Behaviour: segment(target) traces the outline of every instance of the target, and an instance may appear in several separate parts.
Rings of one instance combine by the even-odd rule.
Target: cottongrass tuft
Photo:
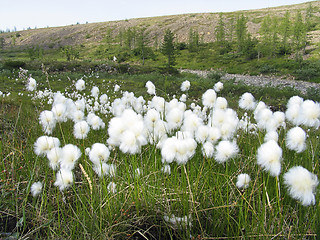
[[[239,101],[239,106],[241,109],[250,110],[254,110],[256,106],[256,103],[254,98],[252,94],[247,92],[245,93],[241,96],[241,97]]]
[[[314,193],[318,184],[318,180],[317,176],[301,166],[296,166],[291,168],[290,167],[289,171],[284,174],[284,183],[287,187],[289,191],[290,196],[295,199],[301,202],[302,205],[307,206],[312,204],[313,206],[315,203],[315,197]]]
[[[263,169],[267,171],[273,176],[279,176],[281,170],[282,150],[275,140],[269,140],[268,142],[264,143],[258,148],[257,155],[257,162]]]
[[[202,96],[202,101],[203,105],[209,107],[209,108],[213,108],[216,100],[217,96],[216,92],[212,89],[208,89]]]
[[[165,164],[161,169],[162,172],[169,175],[171,174],[171,168],[169,164]]]
[[[76,83],[75,86],[78,91],[83,91],[85,88],[85,81],[83,79],[79,79]]]
[[[101,143],[97,143],[93,144],[89,153],[89,158],[92,162],[94,164],[98,166],[100,166],[100,164],[107,161],[110,155],[110,152],[106,145]]]
[[[189,90],[190,88],[190,82],[187,80],[185,80],[181,85],[181,91],[183,91],[184,92]]]
[[[59,161],[62,156],[62,149],[58,147],[55,147],[53,148],[47,152],[47,158],[49,161],[49,165],[53,170],[57,170],[59,167]]]
[[[203,143],[202,148],[202,152],[203,156],[207,157],[208,158],[212,158],[214,153],[214,145],[210,142],[206,141],[208,142]]]
[[[62,156],[60,160],[60,166],[62,169],[66,169],[71,170],[74,168],[77,161],[81,156],[81,152],[79,148],[75,145],[71,144],[66,144],[62,149]]]
[[[223,163],[227,161],[227,160],[236,156],[239,151],[239,149],[235,141],[232,142],[227,140],[222,140],[224,141],[220,141],[216,147],[215,156],[214,155],[215,160],[219,163]]]
[[[148,94],[152,95],[156,95],[156,91],[155,93],[156,90],[155,85],[150,81],[146,82],[146,85],[145,85],[147,89]]]
[[[305,144],[306,138],[306,134],[304,130],[302,128],[298,127],[293,127],[295,128],[290,129],[287,134],[286,137],[286,147],[297,152],[298,153],[299,153],[303,152],[306,148],[306,142]]]
[[[218,81],[220,82],[218,82],[214,85],[214,89],[216,92],[220,92],[223,88],[224,87],[222,82]]]
[[[245,174],[239,174],[237,178],[236,186],[239,188],[243,188],[244,189],[248,188],[249,184],[251,180],[250,176],[248,174],[244,173]]]
[[[36,155],[41,156],[45,156],[51,149],[55,147],[59,147],[60,146],[60,142],[58,138],[54,137],[46,136],[40,136],[36,141],[34,145],[34,150]]]
[[[36,90],[37,84],[36,80],[34,78],[30,77],[29,76],[28,82],[26,86],[26,87],[28,91],[32,91]]]
[[[36,182],[31,185],[31,193],[33,197],[37,197],[41,193],[42,189],[43,186],[41,182],[39,181],[40,182]]]
[[[74,126],[74,129],[73,134],[74,132],[74,137],[77,139],[85,139],[87,136],[89,132],[90,128],[90,127],[86,121],[79,121],[81,122],[77,122]]]
[[[63,168],[59,170],[56,175],[56,180],[54,184],[55,186],[59,187],[60,191],[62,191],[70,187],[72,184],[74,180],[73,174],[71,170],[65,169],[64,170]]]

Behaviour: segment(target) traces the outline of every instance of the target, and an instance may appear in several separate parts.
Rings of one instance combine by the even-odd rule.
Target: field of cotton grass
[[[0,153],[2,157],[1,165],[0,236],[9,239],[216,239],[318,239],[320,226],[320,213],[318,180],[319,172],[319,144],[320,106],[318,102],[294,96],[287,100],[284,111],[276,111],[261,99],[257,100],[253,94],[246,92],[227,100],[222,94],[225,85],[221,82],[213,83],[198,96],[191,95],[193,84],[187,80],[177,83],[173,93],[168,93],[162,84],[158,86],[151,81],[145,80],[138,91],[141,95],[124,89],[128,87],[126,82],[103,80],[94,75],[70,80],[63,90],[54,88],[60,84],[50,80],[50,76],[41,82],[26,72],[20,71],[19,78],[15,79],[21,91],[14,94],[1,92],[1,116],[5,116],[2,121]],[[98,80],[104,84],[98,86]]]

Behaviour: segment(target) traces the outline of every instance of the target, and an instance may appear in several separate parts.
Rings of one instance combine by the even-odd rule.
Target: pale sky
[[[27,29],[28,27],[35,28],[62,26],[80,23],[104,22],[107,21],[146,17],[191,13],[216,12],[230,12],[240,10],[245,10],[295,4],[309,1],[307,0],[162,0],[160,1],[150,0],[61,0],[0,0],[0,30],[13,30],[15,26],[18,30]]]

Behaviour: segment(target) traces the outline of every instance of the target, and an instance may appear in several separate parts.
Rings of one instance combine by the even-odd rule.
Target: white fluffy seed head
[[[34,78],[30,77],[29,76],[28,82],[26,87],[28,91],[32,91],[36,90],[37,84],[36,80]]]
[[[38,138],[34,145],[34,150],[36,154],[36,155],[41,156],[45,156],[49,150],[50,150],[55,147],[59,147],[60,146],[60,142],[58,138],[47,136],[42,136]]]
[[[43,131],[47,134],[51,134],[56,125],[56,120],[54,115],[52,111],[46,110],[45,110],[41,112],[39,117],[39,121],[42,127]]]
[[[73,130],[74,136],[77,139],[85,139],[87,136],[90,129],[90,127],[86,121],[81,121],[76,123],[75,122],[74,128],[74,132]]]
[[[223,88],[223,83],[219,81],[220,82],[218,82],[214,85],[214,89],[216,92],[220,92]]]
[[[110,182],[107,187],[108,192],[111,193],[115,194],[117,192],[116,188],[116,184],[114,182]]]
[[[233,142],[225,140],[224,141],[220,141],[216,147],[215,156],[215,160],[219,163],[223,163],[227,161],[227,160],[236,156],[239,151],[239,149],[236,143],[236,142],[233,141]]]
[[[58,147],[55,147],[53,148],[47,152],[47,157],[49,161],[49,165],[53,170],[57,170],[59,167],[59,161],[62,157],[62,149]]]
[[[110,157],[110,152],[106,145],[101,143],[96,143],[94,144],[93,144],[89,153],[89,158],[92,162],[93,164],[98,165],[99,165],[104,162],[108,161],[109,155]]]
[[[187,80],[185,80],[181,85],[181,91],[183,91],[184,92],[189,90],[190,88],[190,82]]]
[[[95,97],[93,98],[98,98],[99,94],[99,88],[96,86],[94,86],[91,90],[91,96]]]
[[[55,186],[59,187],[60,191],[62,191],[70,187],[74,180],[72,171],[67,169],[61,169],[57,172],[56,176],[56,180],[54,184]]]
[[[212,143],[207,141],[208,142],[203,143],[202,148],[202,152],[203,156],[207,157],[208,158],[212,158],[214,153],[214,147]]]
[[[147,89],[148,94],[153,95],[157,94],[156,93],[155,91],[156,91],[155,85],[150,81],[146,82],[146,85],[145,85]]]
[[[256,103],[254,98],[252,94],[247,92],[243,94],[240,98],[239,102],[239,106],[241,109],[250,110],[254,110],[256,107]]]
[[[212,89],[208,89],[202,96],[202,101],[203,105],[209,107],[209,108],[213,108],[216,101],[217,96],[215,91]]]
[[[286,147],[297,152],[298,153],[299,153],[303,152],[306,148],[306,142],[305,144],[306,138],[306,134],[304,130],[302,128],[298,127],[294,127],[288,131],[286,138]]]
[[[310,172],[306,169],[300,166],[296,166],[289,169],[289,171],[284,174],[284,183],[287,187],[289,191],[290,196],[295,199],[301,202],[302,205],[307,206],[312,204],[313,206],[315,203],[315,197],[314,193],[318,184],[318,179],[316,175]]]
[[[85,89],[85,81],[83,79],[79,79],[76,83],[75,86],[78,91],[81,91]]]
[[[269,140],[268,142],[264,143],[258,148],[257,155],[257,162],[263,169],[267,171],[273,176],[279,176],[281,170],[282,150],[278,144],[273,140]]]
[[[77,161],[81,156],[81,152],[79,148],[76,146],[72,144],[66,144],[62,149],[62,156],[60,160],[60,165],[61,169],[65,169],[70,171],[74,168]]]
[[[32,184],[31,187],[31,193],[33,197],[38,197],[36,196],[40,195],[41,191],[42,191],[42,187],[43,187],[41,182],[36,182]]]
[[[244,188],[244,189],[248,188],[249,184],[251,180],[250,176],[249,175],[244,173],[245,174],[239,174],[237,178],[236,186],[239,188]]]

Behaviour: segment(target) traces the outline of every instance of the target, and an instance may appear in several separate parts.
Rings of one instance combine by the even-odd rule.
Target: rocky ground
[[[298,80],[295,80],[291,78],[287,78],[271,76],[255,76],[236,74],[224,74],[221,79],[226,81],[229,80],[234,80],[236,84],[237,83],[243,83],[247,85],[260,86],[284,87],[291,87],[295,89],[300,91],[302,94],[306,94],[308,90],[308,89],[313,88],[319,90],[320,90],[320,84],[318,83],[307,82]],[[211,71],[193,70],[185,69],[181,69],[180,72],[188,72],[194,74],[196,74],[203,77],[207,77],[207,76],[210,72]]]

